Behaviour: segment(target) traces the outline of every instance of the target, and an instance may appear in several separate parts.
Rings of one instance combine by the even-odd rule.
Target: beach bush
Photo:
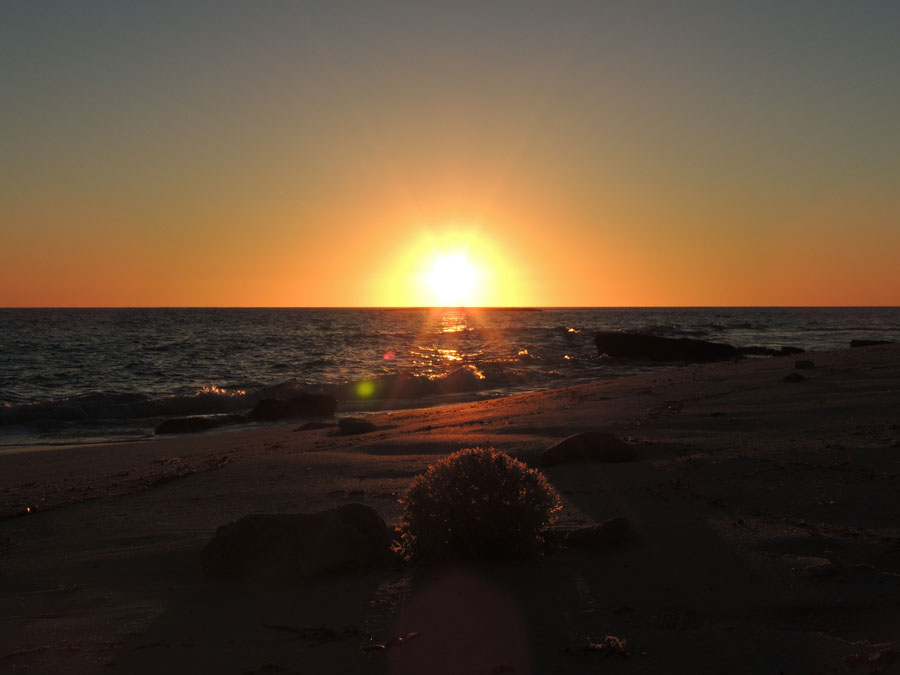
[[[471,448],[456,452],[432,465],[413,481],[404,498],[404,515],[401,527],[402,546],[407,557],[418,560],[430,560],[452,558],[496,558],[527,557],[539,553],[543,543],[543,535],[555,512],[560,509],[558,495],[541,472],[532,469],[506,454],[493,449]]]

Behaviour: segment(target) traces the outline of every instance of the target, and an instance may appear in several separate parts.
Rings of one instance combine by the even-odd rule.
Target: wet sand
[[[332,429],[295,432],[296,424],[137,443],[0,455],[0,672],[67,673],[576,673],[867,673],[900,671],[900,344],[805,355],[816,367],[797,371],[792,357],[692,366],[567,389],[377,416],[378,432],[341,437]],[[438,457],[466,446],[493,446],[532,463],[543,449],[576,432],[606,429],[637,445],[640,459],[629,463],[562,465],[544,471],[565,500],[557,525],[562,530],[622,515],[632,524],[629,540],[609,548],[558,550],[531,562],[430,566],[394,565],[384,570],[284,587],[233,587],[204,580],[199,553],[217,527],[251,512],[311,512],[354,501],[370,505],[392,526],[400,522],[400,497],[411,479]],[[627,640],[628,656],[581,649],[609,635]],[[416,637],[383,650],[367,651],[363,647],[414,633]],[[806,378],[798,383],[784,380],[794,372]]]

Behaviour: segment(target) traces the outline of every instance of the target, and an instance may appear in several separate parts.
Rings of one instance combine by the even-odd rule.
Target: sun
[[[471,306],[476,298],[479,284],[484,275],[482,271],[470,261],[465,252],[461,251],[436,254],[429,264],[426,277],[433,306]]]
[[[362,279],[371,289],[372,304],[378,306],[407,307],[459,307],[476,308],[498,306],[519,306],[523,304],[528,285],[523,279],[514,257],[515,246],[507,244],[502,246],[480,226],[461,226],[429,227],[413,224],[405,236],[397,236],[391,241],[399,243],[390,256],[386,256],[372,276]]]

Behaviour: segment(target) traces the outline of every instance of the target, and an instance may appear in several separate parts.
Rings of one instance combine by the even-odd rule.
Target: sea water
[[[339,399],[338,414],[394,408],[421,407],[615,378],[672,365],[605,358],[597,353],[592,334],[602,330],[639,331],[667,337],[687,337],[728,343],[736,346],[795,347],[818,350],[848,347],[850,339],[900,340],[900,308],[761,308],[323,309],[4,309],[0,310],[0,450],[33,446],[149,438],[161,419],[177,416],[247,411],[258,399],[303,391],[332,393]]]

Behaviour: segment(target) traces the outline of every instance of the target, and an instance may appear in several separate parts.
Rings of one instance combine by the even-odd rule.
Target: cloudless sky
[[[898,305],[900,296],[900,3],[892,1],[698,2],[174,2],[28,2],[0,4],[0,306],[340,306],[429,304],[422,278],[436,254],[463,250],[482,272],[477,304],[558,306],[655,305]]]

